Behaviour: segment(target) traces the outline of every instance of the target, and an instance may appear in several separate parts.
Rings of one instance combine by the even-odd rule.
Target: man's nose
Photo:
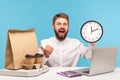
[[[61,24],[61,28],[65,27],[63,26],[65,25]]]

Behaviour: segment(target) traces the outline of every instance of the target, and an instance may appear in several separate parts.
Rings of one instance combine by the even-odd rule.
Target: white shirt
[[[89,47],[85,47],[79,40],[70,38],[67,37],[64,41],[60,41],[55,38],[56,37],[52,37],[48,39],[46,39],[41,41],[41,46],[46,47],[44,46],[48,45],[52,46],[54,50],[50,56],[48,57],[50,58],[46,58],[44,55],[44,63],[48,65],[49,66],[54,67],[58,66],[57,67],[59,66],[64,67],[71,67],[76,66],[77,63],[80,56],[81,56],[88,59],[91,57],[92,51],[92,47],[94,46],[90,45],[90,49]],[[40,52],[41,54],[41,50],[40,48]]]

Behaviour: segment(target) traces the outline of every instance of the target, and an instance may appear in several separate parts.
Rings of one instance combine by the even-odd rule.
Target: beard
[[[60,36],[59,33],[60,32],[58,32],[54,29],[55,34],[57,39],[61,41],[62,41],[66,38],[68,31],[64,33],[64,36]]]

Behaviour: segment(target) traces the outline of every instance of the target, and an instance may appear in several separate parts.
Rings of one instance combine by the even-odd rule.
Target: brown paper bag
[[[33,54],[38,53],[38,47],[36,35],[34,29],[31,29],[27,30],[10,30],[8,31],[8,35],[6,49],[6,53],[5,64],[5,68],[8,69],[21,69],[23,66],[23,62],[25,58],[25,55],[28,54]]]

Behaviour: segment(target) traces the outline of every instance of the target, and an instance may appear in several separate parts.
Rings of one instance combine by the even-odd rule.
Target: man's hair
[[[57,18],[65,18],[68,22],[69,25],[69,18],[67,14],[63,13],[60,13],[56,14],[53,18],[53,26]]]

